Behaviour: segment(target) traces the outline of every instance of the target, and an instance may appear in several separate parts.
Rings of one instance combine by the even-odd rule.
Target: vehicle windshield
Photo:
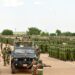
[[[31,54],[35,54],[35,51],[31,49],[15,49],[15,53],[24,53]]]
[[[32,57],[36,56],[36,54],[34,50],[30,49],[28,50],[26,50],[27,57],[28,56]]]
[[[15,53],[25,53],[25,50],[23,49],[17,49],[16,48]]]
[[[35,51],[31,49],[27,50],[26,49],[26,53],[35,53]]]

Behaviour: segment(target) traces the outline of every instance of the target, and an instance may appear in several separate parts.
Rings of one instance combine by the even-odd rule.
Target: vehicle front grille
[[[19,58],[18,61],[20,63],[27,64],[31,64],[33,60],[32,58]]]

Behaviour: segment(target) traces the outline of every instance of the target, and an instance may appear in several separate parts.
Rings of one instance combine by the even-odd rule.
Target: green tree
[[[8,29],[4,29],[6,30],[3,30],[1,34],[4,35],[13,35],[13,31]]]
[[[56,36],[56,34],[55,33],[51,33],[50,36]]]
[[[62,34],[62,35],[67,36],[72,36],[72,33],[70,32],[65,32],[63,33]]]
[[[40,35],[41,31],[40,29],[33,27],[32,27],[28,29],[27,34],[30,35]]]
[[[42,31],[41,36],[49,36],[49,33],[47,32],[43,32]]]
[[[75,36],[75,33],[72,33],[72,36]]]
[[[57,37],[58,36],[61,35],[61,31],[57,29],[56,32]]]

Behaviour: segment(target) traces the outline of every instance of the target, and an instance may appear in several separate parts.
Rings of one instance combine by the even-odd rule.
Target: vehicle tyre
[[[14,74],[15,74],[17,70],[16,69],[14,65],[15,64],[11,64],[11,73]]]

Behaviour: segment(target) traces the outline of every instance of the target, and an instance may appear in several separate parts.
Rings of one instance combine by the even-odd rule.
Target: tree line
[[[27,36],[28,35],[35,35],[48,36],[75,36],[75,33],[69,32],[70,31],[64,32],[63,33],[62,31],[58,29],[54,32],[56,33],[53,33],[45,32],[35,27],[31,27],[27,29],[29,30],[25,32]],[[13,30],[8,29],[5,29],[0,33],[3,35],[13,35],[14,33],[13,34]]]

